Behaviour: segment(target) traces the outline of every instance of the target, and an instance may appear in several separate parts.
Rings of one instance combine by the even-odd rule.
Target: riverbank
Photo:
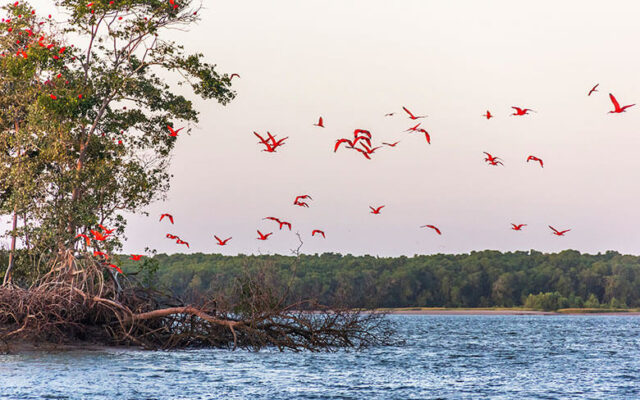
[[[375,311],[385,312],[390,314],[411,315],[586,315],[601,315],[618,316],[622,315],[627,316],[640,316],[640,309],[614,309],[574,308],[560,309],[556,311],[545,311],[522,308],[463,308],[417,307],[407,307],[405,308],[380,308]]]

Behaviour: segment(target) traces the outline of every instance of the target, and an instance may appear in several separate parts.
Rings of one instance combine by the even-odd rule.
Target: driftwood
[[[19,339],[64,343],[86,341],[106,345],[134,345],[152,349],[199,347],[246,348],[255,350],[266,347],[295,350],[328,351],[344,348],[358,348],[387,343],[393,332],[384,316],[374,313],[361,313],[345,308],[324,307],[311,300],[291,301],[287,285],[281,288],[270,286],[261,272],[250,274],[238,280],[237,292],[233,299],[205,299],[189,304],[156,291],[144,288],[137,282],[122,275],[113,273],[112,269],[90,257],[77,258],[68,253],[52,262],[49,272],[28,288],[10,286],[0,287],[0,341]]]

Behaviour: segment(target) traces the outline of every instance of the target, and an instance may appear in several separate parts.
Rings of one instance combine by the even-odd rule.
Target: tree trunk
[[[5,274],[3,282],[3,286],[5,286],[11,282],[11,273],[15,260],[16,237],[17,221],[18,220],[17,213],[17,205],[16,205],[13,212],[12,231],[12,235],[8,266]]]
[[[3,287],[12,282],[11,281],[11,274],[13,266],[15,262],[15,255],[17,235],[16,232],[17,228],[18,214],[17,204],[15,204],[13,212],[12,229],[11,237],[12,235],[11,243],[8,266],[3,280]],[[19,127],[18,121],[14,121],[14,125],[16,137],[18,135]],[[20,163],[22,155],[21,149],[19,149],[18,154],[18,163]]]

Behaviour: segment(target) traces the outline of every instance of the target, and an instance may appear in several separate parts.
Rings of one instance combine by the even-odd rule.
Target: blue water
[[[640,318],[608,316],[390,316],[398,325],[398,334],[407,341],[403,345],[370,349],[363,352],[343,351],[325,354],[264,351],[257,353],[244,351],[204,350],[157,352],[114,350],[94,352],[34,353],[0,356],[0,399],[357,399],[554,399],[577,398],[602,399],[640,399]]]

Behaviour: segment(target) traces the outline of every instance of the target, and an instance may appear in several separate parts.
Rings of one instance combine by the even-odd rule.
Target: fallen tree
[[[13,339],[62,343],[87,342],[103,345],[133,345],[151,349],[167,349],[191,347],[241,348],[257,350],[266,347],[294,350],[329,351],[341,348],[360,348],[387,343],[391,338],[392,330],[388,320],[378,313],[360,313],[347,308],[321,306],[311,300],[288,301],[288,285],[277,287],[268,283],[268,267],[238,280],[234,299],[210,298],[189,304],[153,289],[143,287],[135,278],[122,275],[90,256],[77,257],[68,252],[52,261],[49,272],[27,288],[10,285],[0,288],[0,340],[10,343]]]

